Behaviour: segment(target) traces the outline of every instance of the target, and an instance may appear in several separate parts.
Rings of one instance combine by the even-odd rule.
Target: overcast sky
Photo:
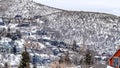
[[[33,0],[39,3],[54,7],[67,10],[71,10],[84,11],[100,12],[103,12],[113,14],[120,16],[120,0]]]

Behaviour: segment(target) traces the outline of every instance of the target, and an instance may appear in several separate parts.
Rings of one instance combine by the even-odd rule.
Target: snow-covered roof
[[[1,37],[0,43],[1,42],[10,42],[12,40],[9,38],[5,37]]]
[[[3,22],[2,18],[0,18],[0,22]]]
[[[40,43],[39,44],[41,48],[42,50],[42,48],[46,48],[44,44]]]
[[[113,68],[115,67],[107,66],[107,68]]]
[[[19,65],[20,61],[21,60],[20,55],[16,55],[12,54],[10,56],[10,60],[9,61],[10,65]]]
[[[6,54],[4,58],[1,54],[0,57],[0,62],[3,62],[1,63],[0,64],[1,65],[5,66],[4,65],[4,63],[7,63],[12,66],[17,65],[19,65],[21,58],[20,59],[21,55],[17,54],[19,55],[10,54]]]
[[[22,39],[18,40],[15,40],[16,44],[17,42],[19,46],[19,48],[23,48],[25,46],[23,46],[25,41]]]
[[[18,24],[13,24],[11,23],[7,26],[11,28],[15,28]]]

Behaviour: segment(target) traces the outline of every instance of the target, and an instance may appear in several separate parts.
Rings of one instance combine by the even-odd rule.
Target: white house
[[[2,18],[0,18],[0,22],[3,22]]]

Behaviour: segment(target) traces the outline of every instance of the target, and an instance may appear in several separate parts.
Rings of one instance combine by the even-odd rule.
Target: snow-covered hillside
[[[53,30],[54,38],[54,39],[59,40],[66,41],[64,42],[70,43],[74,40],[76,40],[80,45],[84,45],[85,47],[85,45],[90,46],[90,48],[94,49],[99,52],[100,52],[104,53],[102,52],[112,53],[115,49],[116,51],[115,46],[116,46],[120,45],[119,40],[120,42],[120,30],[119,17],[118,17],[114,15],[103,13],[86,12],[82,12],[81,10],[81,12],[71,11],[66,11],[62,12],[59,12],[44,16],[42,17],[46,20],[44,24],[45,29],[44,30],[49,32],[49,31]]]
[[[24,17],[32,16],[37,15],[42,15],[40,16],[50,14],[56,12],[61,12],[62,10],[57,9],[46,6],[38,3],[36,3],[30,0],[12,0],[9,2],[2,1],[4,2],[2,3],[6,3],[3,5],[1,3],[1,6],[7,6],[5,7],[7,11],[6,10],[4,15],[8,16],[9,17],[14,17],[16,15],[22,15]],[[6,5],[7,3],[11,5],[9,6],[10,5]],[[4,7],[1,7],[2,10]]]
[[[108,53],[112,53],[115,51],[115,47],[119,45],[120,45],[120,18],[117,16],[110,14],[103,13],[91,12],[76,11],[72,11],[62,10],[54,8],[40,4],[27,0],[11,0],[11,2],[8,2],[12,5],[6,9],[4,16],[5,15],[9,17],[13,17],[16,15],[22,15],[22,17],[34,16],[36,15],[43,16],[39,19],[41,20],[45,23],[40,23],[40,30],[42,30],[51,36],[51,39],[56,40],[64,41],[65,42],[71,44],[75,39],[80,45],[84,45],[83,47],[86,45],[91,47],[89,48],[96,50],[97,52],[101,52],[104,53],[104,52]],[[4,0],[2,1],[5,2]],[[14,4],[11,4],[12,3]]]

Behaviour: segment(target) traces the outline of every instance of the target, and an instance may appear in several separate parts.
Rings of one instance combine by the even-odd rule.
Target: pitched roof
[[[120,51],[120,50],[119,48],[112,56],[111,58],[110,56],[110,61],[113,57],[114,56]]]

